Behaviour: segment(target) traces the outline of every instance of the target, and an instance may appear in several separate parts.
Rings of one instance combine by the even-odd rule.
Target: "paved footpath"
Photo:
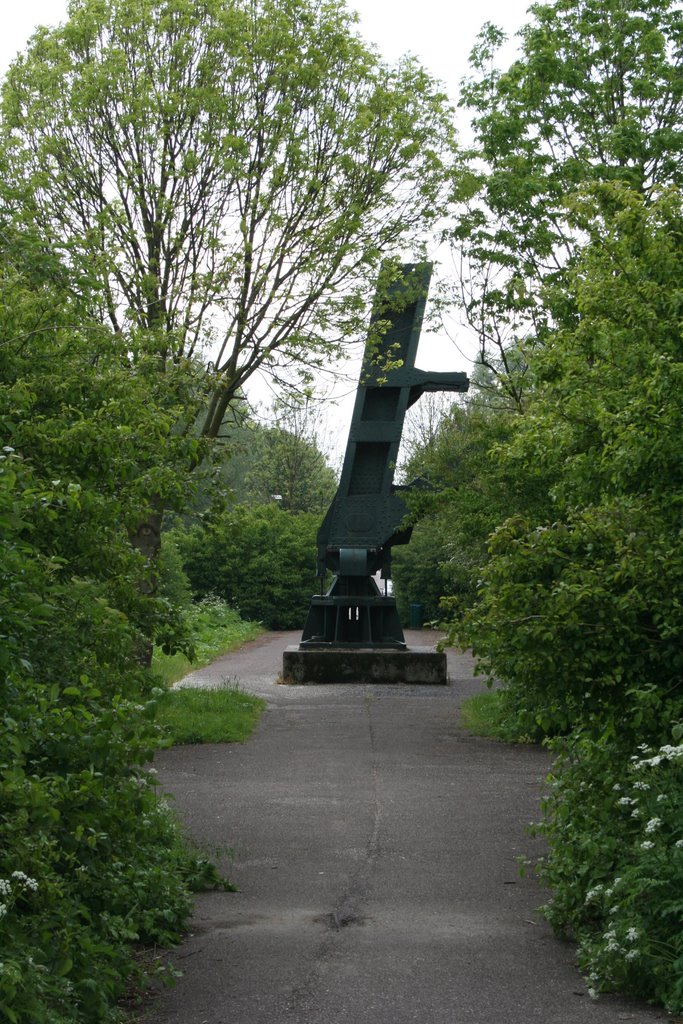
[[[241,891],[200,895],[188,938],[170,957],[184,976],[150,1005],[143,1019],[149,1024],[567,1024],[666,1021],[665,1012],[614,997],[591,1000],[574,964],[573,946],[558,940],[536,911],[544,896],[533,874],[521,879],[516,858],[540,852],[525,826],[536,817],[549,756],[540,748],[510,746],[470,736],[457,722],[460,700],[484,687],[467,655],[449,654],[450,687],[364,686],[297,687],[276,685],[284,646],[298,641],[298,634],[269,634],[183,680],[184,685],[220,685],[224,679],[265,697],[269,704],[255,735],[246,745],[181,746],[158,754],[156,763],[164,790],[171,795],[191,835],[215,854]],[[408,644],[425,644],[425,634],[408,634]]]

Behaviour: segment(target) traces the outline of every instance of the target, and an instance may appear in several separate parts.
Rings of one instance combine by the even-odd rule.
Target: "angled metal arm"
[[[338,491],[318,532],[318,576],[323,577],[328,569],[336,575],[326,595],[313,598],[300,646],[405,647],[405,640],[393,597],[381,593],[373,577],[378,571],[385,580],[391,577],[391,547],[409,542],[411,529],[401,526],[408,510],[393,479],[406,411],[425,392],[442,391],[465,392],[470,384],[465,373],[434,373],[414,368],[431,273],[431,264],[404,265],[398,278],[384,298],[376,297],[372,323],[387,325],[378,340],[372,326],[365,352]]]

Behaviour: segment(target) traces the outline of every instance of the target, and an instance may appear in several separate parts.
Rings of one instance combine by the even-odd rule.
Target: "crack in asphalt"
[[[350,926],[359,926],[365,924],[366,918],[360,911],[369,900],[375,866],[381,850],[380,839],[382,812],[379,790],[380,769],[372,710],[374,696],[365,694],[363,702],[366,713],[370,761],[370,802],[372,809],[372,822],[365,850],[365,858],[357,867],[353,877],[331,912],[325,913],[315,918],[316,922],[325,924],[326,930],[314,955],[311,967],[305,979],[292,990],[287,1006],[287,1016],[293,1021],[311,1021],[310,1008],[322,979],[323,970],[343,949],[338,938],[341,932],[347,932]]]

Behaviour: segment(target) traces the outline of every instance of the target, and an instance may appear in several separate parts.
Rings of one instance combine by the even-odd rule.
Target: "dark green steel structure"
[[[408,543],[412,529],[401,525],[408,510],[400,494],[411,487],[394,486],[393,478],[406,410],[426,392],[444,391],[465,392],[469,383],[465,373],[433,373],[414,368],[431,273],[431,264],[403,265],[400,275],[383,298],[376,297],[369,340],[366,346],[338,491],[318,533],[318,576],[323,577],[328,569],[336,574],[327,594],[313,598],[299,647],[306,648],[383,648],[404,649],[406,645],[393,596],[382,594],[373,577],[379,572],[385,581],[391,578],[391,553],[394,545]],[[389,325],[377,338],[380,323]]]

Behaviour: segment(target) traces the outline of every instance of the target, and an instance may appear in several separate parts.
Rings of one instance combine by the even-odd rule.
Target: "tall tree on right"
[[[518,407],[524,405],[526,360],[518,355],[543,342],[553,325],[572,323],[577,313],[565,289],[552,289],[552,301],[546,285],[559,283],[576,259],[583,237],[567,216],[566,200],[579,186],[615,180],[639,192],[649,204],[663,187],[683,183],[683,15],[674,0],[559,0],[531,7],[532,19],[520,30],[521,54],[505,72],[496,66],[496,57],[506,37],[492,24],[486,24],[471,55],[473,75],[463,83],[461,105],[472,113],[474,144],[463,160],[462,173],[456,179],[456,196],[463,210],[450,235],[460,271],[457,290],[467,323],[477,336],[480,361],[495,372],[500,383]]]

